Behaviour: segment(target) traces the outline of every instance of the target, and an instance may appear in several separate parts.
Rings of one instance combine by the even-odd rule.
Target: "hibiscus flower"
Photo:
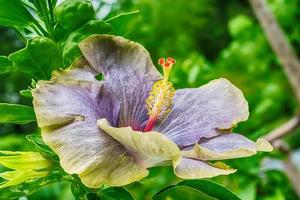
[[[205,178],[232,173],[236,171],[220,162],[213,163],[212,161],[250,156],[255,154],[259,151],[272,151],[272,146],[266,141],[260,138],[256,143],[239,134],[230,131],[237,123],[248,118],[248,105],[241,91],[226,79],[221,78],[210,82],[198,88],[175,90],[168,78],[175,60],[171,58],[159,60],[159,64],[163,66],[164,76],[160,74],[152,63],[149,53],[139,44],[120,37],[108,35],[93,35],[83,41],[79,45],[84,58],[79,59],[68,69],[54,72],[50,81],[39,81],[33,91],[33,102],[38,124],[41,129],[43,140],[58,154],[62,168],[69,174],[78,174],[84,184],[89,187],[96,188],[106,184],[112,186],[121,186],[140,180],[148,175],[148,169],[154,166],[167,165],[172,165],[177,176],[182,178],[191,179]],[[103,75],[103,81],[96,80],[99,74]]]

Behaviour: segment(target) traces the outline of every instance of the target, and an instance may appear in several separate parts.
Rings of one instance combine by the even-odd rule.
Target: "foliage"
[[[171,169],[166,167],[151,169],[151,175],[140,182],[129,185],[124,188],[100,188],[96,190],[85,187],[78,181],[78,177],[67,175],[60,167],[56,154],[44,144],[40,137],[31,103],[32,99],[30,90],[35,87],[36,80],[49,79],[53,70],[68,67],[80,54],[77,43],[91,34],[112,34],[121,35],[141,43],[150,51],[153,60],[170,55],[176,58],[177,63],[171,75],[171,79],[176,88],[189,87],[197,87],[214,78],[225,77],[242,89],[249,103],[251,116],[248,121],[241,124],[235,131],[247,134],[250,138],[255,139],[266,134],[296,112],[295,100],[286,78],[247,2],[238,1],[204,0],[177,1],[165,0],[160,1],[142,0],[120,0],[111,4],[106,1],[66,0],[57,5],[57,0],[0,0],[0,45],[0,98],[1,102],[10,102],[0,104],[0,131],[1,137],[0,149],[7,148],[39,151],[41,155],[55,163],[55,170],[45,178],[39,179],[0,191],[0,199],[15,199],[24,195],[31,199],[70,199],[71,191],[77,199],[121,199],[151,199],[227,199],[297,199],[290,183],[283,170],[279,168],[265,167],[266,154],[261,154],[255,157],[229,161],[231,165],[238,169],[238,173],[225,177],[220,177],[213,179],[216,183],[207,180],[181,181],[172,175]],[[300,15],[299,0],[269,0],[268,3],[297,53],[300,57],[300,28],[296,23]],[[290,149],[299,149],[299,130],[285,139]],[[287,157],[275,151],[272,156],[281,162]],[[1,171],[7,170],[0,167]]]
[[[178,193],[182,193],[180,194],[183,198],[185,196],[183,195],[187,195],[190,193],[195,193],[195,198],[208,200],[212,199],[227,200],[240,200],[240,198],[238,197],[229,190],[225,188],[222,186],[210,181],[206,180],[186,180],[188,181],[183,181],[178,183],[177,185],[169,187],[160,192],[153,197],[154,200],[164,199],[168,196],[179,199],[178,194]],[[199,193],[197,197],[196,193]],[[182,191],[179,190],[184,190]]]
[[[15,69],[29,74],[34,78],[38,80],[41,79],[49,79],[53,70],[58,67],[62,65],[62,57],[60,51],[55,42],[50,39],[46,37],[36,37],[28,40],[26,47],[14,53],[9,56],[9,60],[13,62],[13,66],[15,66]]]
[[[1,103],[0,106],[0,123],[8,123],[21,124],[28,123],[34,121],[35,121],[35,115],[32,108],[27,106],[14,104]]]

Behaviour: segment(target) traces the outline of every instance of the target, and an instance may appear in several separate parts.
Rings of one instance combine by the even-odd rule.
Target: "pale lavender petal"
[[[174,98],[174,106],[172,110],[165,120],[154,129],[163,133],[178,145],[182,147],[197,143],[202,138],[208,138],[213,137],[219,134],[219,129],[230,129],[239,122],[248,119],[248,105],[241,91],[226,79],[216,79],[196,89],[182,89],[177,91]]]
[[[111,108],[117,108],[117,106],[111,106],[112,102],[109,97],[102,88],[102,82],[94,82],[66,80],[62,81],[39,81],[37,85],[37,89],[33,90],[33,94],[34,98],[33,102],[37,117],[39,127],[49,127],[67,124],[77,120],[83,120],[87,122],[96,124],[97,119],[102,118],[106,118],[115,125],[118,111]]]
[[[213,138],[203,142],[199,142],[200,146],[214,152],[219,153],[229,152],[234,150],[243,149],[246,151],[249,151],[249,153],[254,154],[256,153],[256,143],[248,139],[244,136],[239,134],[223,134],[221,135]]]
[[[108,35],[94,35],[81,42],[79,46],[84,56],[96,71],[104,74],[105,88],[113,92],[116,98],[120,103],[119,121],[118,125],[119,127],[130,126],[136,130],[141,130],[143,127],[148,117],[146,108],[145,107],[145,102],[148,95],[152,88],[153,83],[162,78],[161,76],[152,63],[149,53],[139,44],[125,39],[125,38]]]
[[[116,106],[111,105],[109,95],[102,89],[103,83],[95,80],[91,81],[85,81],[91,75],[85,76],[80,75],[81,80],[71,79],[79,76],[65,76],[61,77],[57,74],[54,78],[49,81],[39,81],[36,88],[32,91],[34,99],[33,102],[38,124],[42,131],[42,136],[46,143],[59,155],[62,165],[67,172],[76,172],[72,169],[76,168],[79,172],[91,164],[96,155],[103,147],[107,137],[103,137],[96,125],[97,119],[102,118],[107,118],[111,123],[116,122],[117,116],[117,110],[113,110]],[[82,70],[83,68],[73,69],[72,74],[76,74],[78,70]],[[81,160],[85,160],[85,165],[82,164]],[[113,141],[110,137],[108,142]],[[69,72],[61,72],[66,74]],[[88,152],[86,148],[90,148]],[[72,154],[69,152],[76,152]]]
[[[239,134],[222,134],[222,135],[215,137],[205,141],[201,141],[193,147],[185,148],[182,152],[183,155],[187,157],[196,158],[202,160],[218,160],[238,158],[251,156],[255,154],[259,151],[272,151],[272,146],[266,141],[262,139],[258,139],[256,143],[248,139],[244,136]]]
[[[96,122],[100,118],[105,118],[112,124],[116,126],[119,106],[117,103],[112,97],[111,93],[103,87],[103,82],[96,80],[96,71],[88,65],[84,59],[79,59],[69,68],[65,70],[53,72],[52,79],[49,81],[40,81],[37,83],[37,87],[33,92],[34,99],[33,102],[36,113],[38,110],[37,117],[39,127],[46,127],[59,124],[67,124],[72,122],[72,121],[81,119],[91,123]]]
[[[116,120],[118,115],[118,106],[112,105],[116,101],[110,100],[110,94],[102,88],[103,83],[96,80],[87,66],[79,66],[67,70],[55,73],[53,78],[49,81],[39,81],[36,88],[33,91],[33,102],[38,124],[41,129],[42,137],[46,144],[52,148],[55,153],[57,153],[60,159],[60,164],[67,173],[71,174],[75,173],[79,175],[85,185],[89,187],[99,187],[104,184],[119,185],[124,185],[140,179],[147,175],[148,171],[137,163],[133,159],[122,145],[97,127],[97,119],[106,117],[112,124],[116,124]],[[102,179],[94,179],[95,175],[93,172],[97,166],[105,166],[106,170],[101,172]],[[120,178],[121,172],[124,176]]]

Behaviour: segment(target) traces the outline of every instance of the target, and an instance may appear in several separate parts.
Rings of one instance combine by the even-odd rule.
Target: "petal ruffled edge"
[[[218,162],[214,164],[213,164],[190,158],[182,158],[181,162],[176,166],[174,166],[174,173],[179,177],[185,179],[195,179],[206,178],[210,178],[221,175],[227,175],[236,172],[236,169],[232,169],[223,163]]]
[[[162,123],[155,127],[155,131],[161,132],[178,145],[178,146],[183,147],[195,144],[202,138],[209,138],[214,137],[220,134],[221,130],[226,129],[230,129],[240,122],[248,119],[249,113],[248,104],[241,90],[234,85],[229,80],[222,78],[213,80],[208,83],[203,85],[198,88],[180,89],[176,91],[174,99],[174,105],[170,113]]]
[[[106,119],[101,119],[97,121],[97,123],[99,128],[104,131],[112,137],[123,145],[127,150],[136,160],[139,163],[146,168],[148,168],[159,165],[163,163],[171,161],[174,166],[179,163],[181,156],[180,150],[176,144],[171,141],[165,136],[158,132],[148,132],[146,133],[132,130],[132,127],[125,127],[117,128],[111,127],[108,123]]]
[[[78,174],[82,181],[87,187],[96,188],[104,184],[112,186],[121,186],[129,184],[133,182],[138,181],[147,176],[149,172],[147,168],[171,162],[174,166],[179,164],[181,158],[181,154],[179,149],[176,144],[167,139],[164,135],[156,132],[150,132],[144,133],[137,131],[133,131],[131,127],[125,127],[117,128],[110,126],[107,120],[103,118],[97,121],[97,125],[101,131],[107,134],[107,137],[112,137],[118,144],[119,148],[119,152],[115,152],[116,148],[108,146],[105,150],[111,156],[103,158],[102,162],[95,163],[92,168]]]
[[[184,157],[194,158],[202,160],[220,160],[247,157],[254,155],[259,151],[269,152],[273,150],[272,145],[267,141],[263,139],[257,139],[256,143],[248,139],[244,136],[239,134],[223,134],[223,135],[213,138],[205,142],[195,144],[193,148],[189,150],[183,150],[182,153]]]

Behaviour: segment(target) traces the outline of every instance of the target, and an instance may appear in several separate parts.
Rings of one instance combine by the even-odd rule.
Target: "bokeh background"
[[[230,80],[242,90],[248,100],[251,114],[249,120],[238,125],[234,130],[254,140],[265,135],[291,118],[297,113],[297,102],[288,80],[278,59],[272,50],[247,0],[126,0],[102,1],[98,0],[93,2],[98,18],[108,18],[122,12],[140,10],[139,14],[127,24],[128,30],[125,36],[144,45],[151,55],[154,64],[158,58],[171,56],[175,58],[177,62],[171,74],[171,80],[176,88],[197,87],[215,78],[224,77]],[[214,178],[214,181],[221,183],[239,195],[242,199],[249,200],[260,199],[269,200],[299,199],[294,189],[299,186],[292,183],[287,175],[285,164],[288,154],[296,169],[300,173],[300,127],[285,135],[282,140],[287,147],[287,151],[276,150],[271,153],[261,153],[250,158],[245,158],[227,162],[233,167],[238,169],[237,173],[227,176]],[[267,3],[297,54],[300,58],[300,0],[268,0]],[[137,199],[147,199],[167,185],[175,184],[178,179],[172,175],[172,169],[166,168],[152,168],[150,176],[139,183],[131,184],[127,188],[134,193]],[[0,75],[0,102],[18,103],[27,105],[31,105],[31,100],[19,95],[19,91],[27,88],[31,82],[31,78],[22,73],[15,72]],[[36,130],[36,123],[24,125],[0,125],[0,149],[7,150],[29,150],[31,147],[24,136]],[[58,183],[47,186],[42,190],[26,198],[28,199],[59,199],[64,200],[73,199],[68,183]],[[24,43],[13,29],[0,27],[0,55],[8,55],[13,52],[24,47]],[[191,194],[187,196],[183,192],[176,194],[177,199],[197,199],[197,194]]]

